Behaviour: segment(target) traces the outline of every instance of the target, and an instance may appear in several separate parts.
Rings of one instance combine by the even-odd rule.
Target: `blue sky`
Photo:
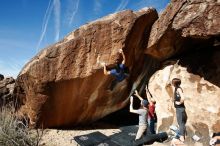
[[[162,11],[165,7],[168,4],[169,0],[1,0],[0,3],[0,74],[7,76],[11,76],[16,77],[24,65],[33,57],[43,48],[60,40],[70,32],[84,24],[112,13],[126,9],[138,10],[144,7],[153,7],[157,9],[157,11]]]

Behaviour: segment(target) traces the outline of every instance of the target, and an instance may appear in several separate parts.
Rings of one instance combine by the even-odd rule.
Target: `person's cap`
[[[142,100],[142,105],[145,107],[147,107],[149,103],[147,100]]]

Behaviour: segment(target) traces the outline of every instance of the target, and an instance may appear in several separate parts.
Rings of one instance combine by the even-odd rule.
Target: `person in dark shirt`
[[[178,78],[173,78],[172,81],[172,85],[174,88],[174,106],[176,109],[176,116],[179,127],[180,134],[179,132],[180,138],[178,139],[182,142],[186,141],[185,140],[186,131],[186,127],[185,125],[187,121],[187,115],[185,109],[184,100],[184,96],[182,88],[180,87],[181,83],[181,80]]]
[[[115,80],[113,80],[110,88],[112,91],[113,89],[116,85],[118,83],[124,80],[128,75],[129,74],[125,71],[126,69],[125,63],[126,59],[124,53],[122,49],[121,50],[120,48],[119,53],[122,54],[123,60],[120,64],[119,60],[116,60],[116,66],[113,68],[109,70],[107,70],[106,65],[105,63],[100,64],[103,65],[104,69],[104,74],[107,75],[111,75],[115,77]]]

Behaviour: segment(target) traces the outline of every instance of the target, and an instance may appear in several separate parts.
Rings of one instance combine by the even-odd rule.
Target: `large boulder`
[[[150,79],[148,86],[154,98],[156,99],[157,103],[156,111],[158,116],[158,131],[167,131],[170,125],[177,125],[175,110],[173,106],[173,92],[171,87],[166,84],[174,78],[180,78],[182,82],[181,86],[183,90],[185,97],[185,101],[186,111],[188,116],[187,127],[187,142],[191,141],[191,137],[195,134],[201,138],[200,143],[207,145],[210,137],[214,132],[220,132],[220,97],[220,72],[219,67],[220,62],[219,58],[220,52],[215,50],[212,55],[203,55],[199,57],[190,58],[193,56],[182,56],[178,66],[169,65],[162,68],[155,73]],[[199,62],[200,60],[201,62],[200,67],[193,62]],[[210,62],[201,61],[207,59],[208,57]],[[214,66],[218,66],[217,68],[213,67]]]
[[[160,69],[150,77],[149,83],[148,85],[157,102],[158,126],[158,130],[161,131],[168,130],[169,126],[173,124],[177,124],[175,116],[175,108],[167,108],[172,105],[171,98],[173,95],[171,88],[167,85],[173,77],[177,77],[181,79],[184,93],[186,97],[186,111],[188,115],[187,128],[189,145],[193,145],[191,137],[195,134],[199,136],[202,139],[200,141],[202,145],[208,145],[209,137],[214,132],[220,132],[220,106],[219,104],[220,100],[219,95],[220,97],[220,50],[220,8],[219,1],[213,0],[184,0],[180,1],[176,0],[172,0],[165,10],[154,24],[152,28],[148,44],[144,52],[154,57],[161,61],[162,65]],[[173,65],[179,59],[179,66],[173,67]]]
[[[0,74],[0,81],[4,79],[4,75]]]
[[[138,72],[141,70],[144,56],[144,41],[149,35],[151,26],[158,17],[155,9],[147,8],[136,12],[128,10],[113,14],[107,16],[98,20],[82,26],[78,29],[72,32],[61,41],[43,50],[30,61],[24,67],[17,78],[15,93],[22,105],[19,110],[19,113],[29,118],[31,123],[38,126],[49,127],[56,127],[71,126],[88,123],[94,121],[122,108],[128,103],[128,95],[130,91],[132,82],[138,77]],[[126,65],[130,70],[130,77],[122,82],[118,83],[114,90],[107,90],[113,79],[109,76],[104,76],[102,66],[96,62],[99,55],[101,62],[106,62],[108,66],[112,66],[116,60],[121,58],[118,53],[119,49],[123,49],[126,57]]]
[[[166,59],[174,55],[179,54],[187,50],[194,49],[194,46],[198,44],[202,45],[204,43],[214,43],[217,38],[219,41],[220,29],[219,25],[220,19],[220,8],[219,1],[215,0],[171,0],[171,3],[167,7],[158,20],[153,24],[147,47],[146,48],[145,53],[153,56],[161,60]]]
[[[0,79],[1,77],[0,84],[0,108],[13,100],[13,94],[15,82],[15,79],[11,78],[13,77],[8,77],[4,78],[4,76],[0,74]]]

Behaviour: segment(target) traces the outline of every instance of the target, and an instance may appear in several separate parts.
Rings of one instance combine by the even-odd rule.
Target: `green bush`
[[[7,106],[0,108],[0,145],[3,146],[38,146],[40,141],[43,134],[43,132],[41,132],[38,130],[29,129],[27,125],[26,125],[15,116],[14,108],[11,106]]]

